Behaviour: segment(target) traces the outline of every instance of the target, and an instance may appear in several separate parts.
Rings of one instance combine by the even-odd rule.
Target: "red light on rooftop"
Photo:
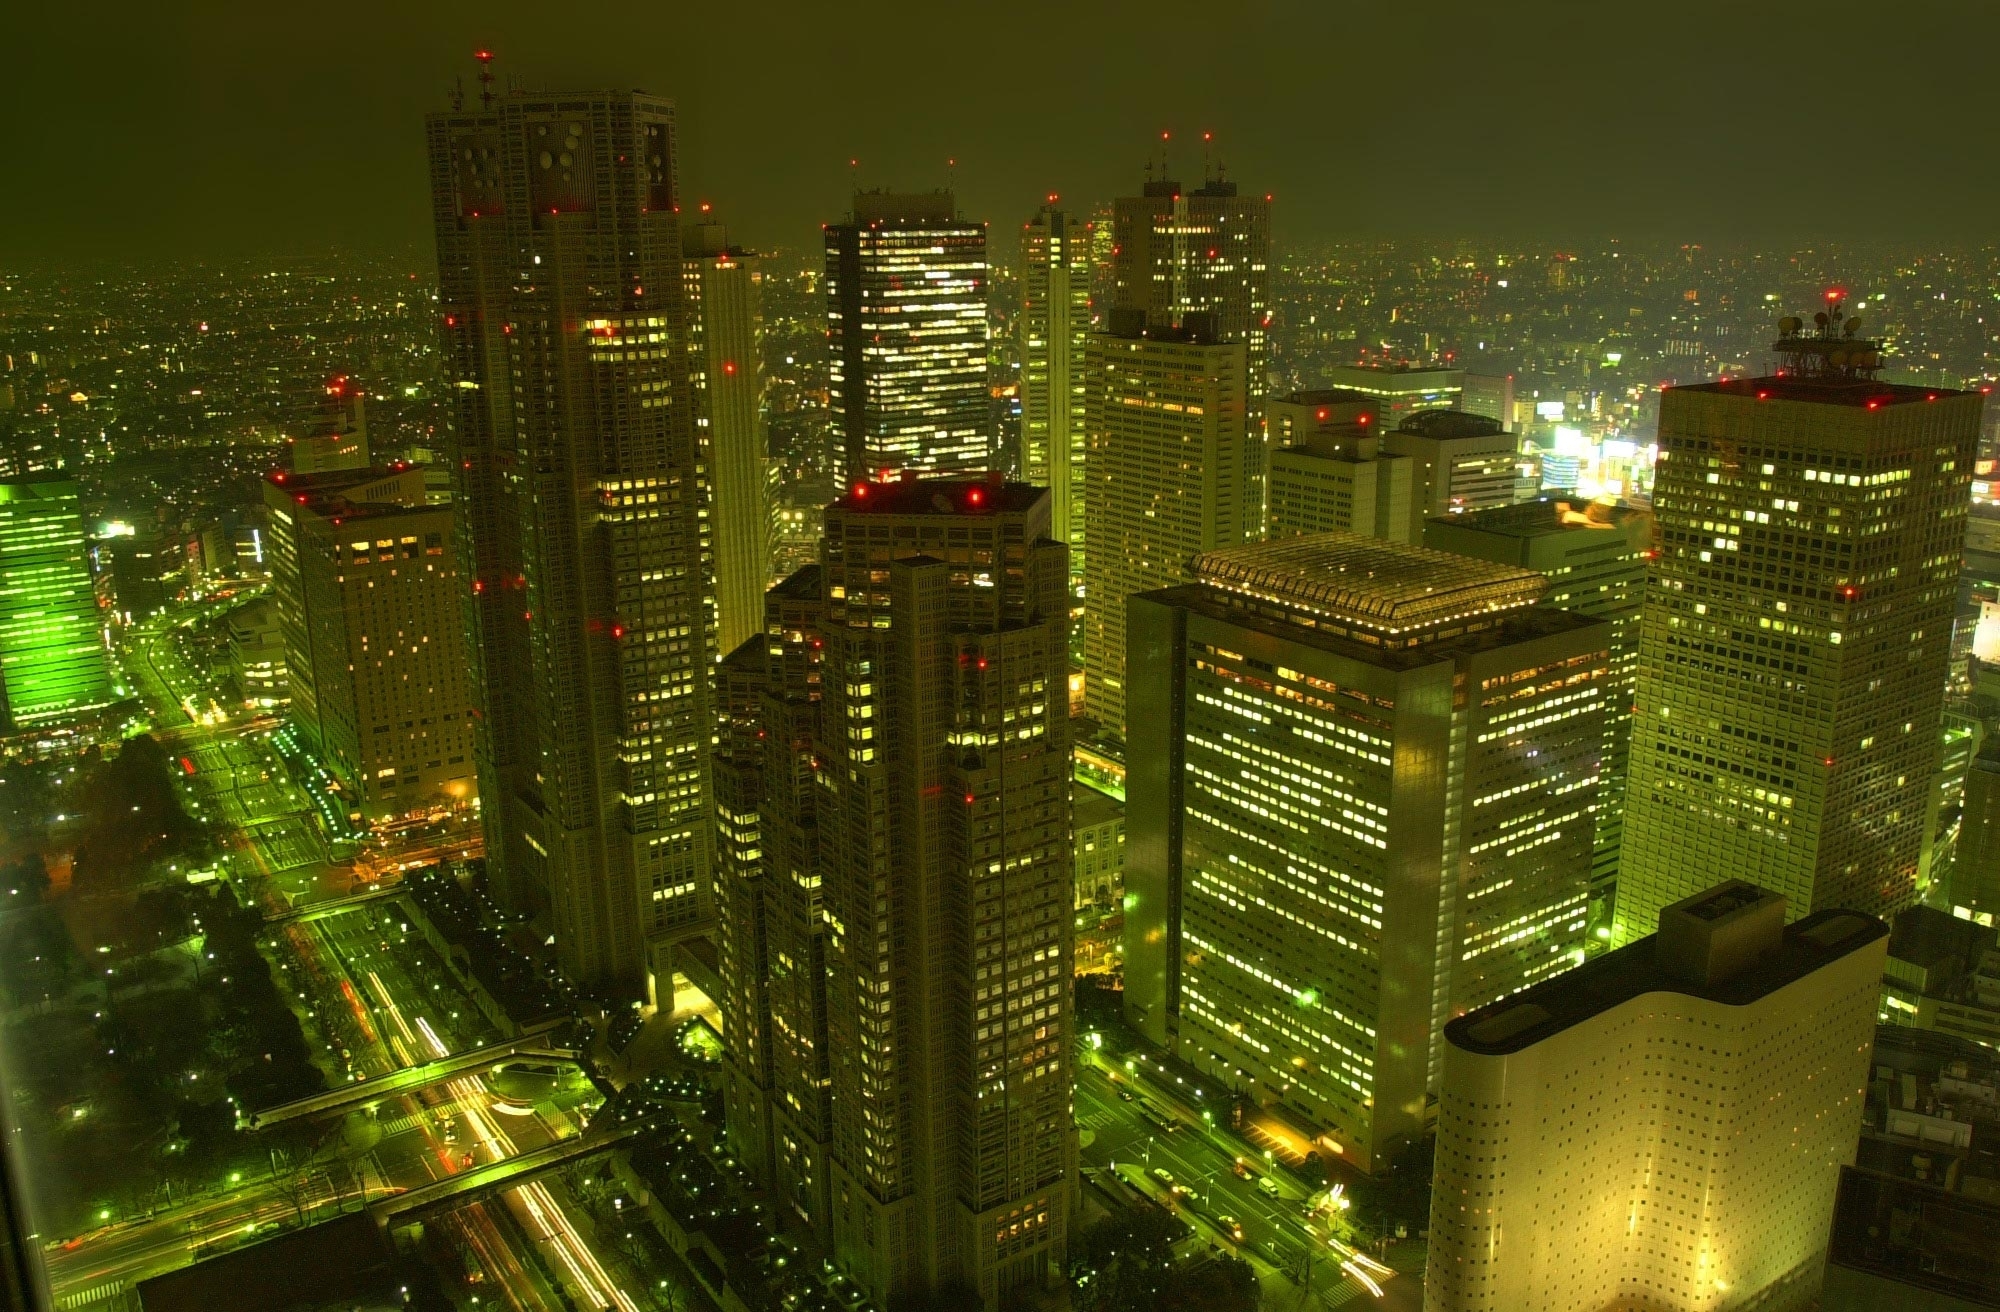
[[[1935,392],[1927,395],[1926,399],[1930,402],[1934,402],[1938,399],[1938,395]]]
[[[710,212],[711,208],[711,203],[704,201],[700,203],[700,212],[705,214]]]
[[[624,637],[625,632],[624,625],[614,625],[612,629],[612,635],[615,639]]]
[[[296,503],[301,504],[307,503],[309,497],[305,494],[296,494],[295,499]]]
[[[984,500],[984,489],[977,487],[972,487],[968,493],[968,500],[971,505],[977,506],[982,504]]]
[[[485,584],[483,580],[474,580],[473,587],[475,594],[482,594],[485,590]]]
[[[868,485],[864,482],[856,482],[851,489],[851,495],[856,499],[865,499],[868,494]]]
[[[1365,426],[1371,423],[1373,417],[1366,413],[1362,413],[1357,418],[1358,424]]]
[[[734,375],[736,372],[736,364],[732,361],[724,362],[724,373],[728,375]]]
[[[1872,399],[1866,402],[1866,409],[1873,410],[1879,408],[1880,402]]]
[[[967,793],[965,796],[965,803],[969,806],[975,804],[975,795],[971,793]]]
[[[1769,391],[1764,391],[1760,390],[1757,394],[1757,399],[1762,400],[1769,399],[1770,395]]]

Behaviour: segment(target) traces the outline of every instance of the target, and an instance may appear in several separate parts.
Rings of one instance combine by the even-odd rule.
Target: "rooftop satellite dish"
[[[1858,315],[1845,320],[1843,327],[1845,335],[1853,337],[1863,321]]]
[[[1816,325],[1822,328],[1826,328],[1830,322],[1829,316],[1825,311],[1816,312],[1813,318]]]
[[[1835,348],[1828,353],[1828,361],[1835,369],[1846,369],[1850,361],[1850,352],[1844,348]]]
[[[1780,329],[1781,335],[1789,336],[1799,331],[1803,325],[1801,318],[1797,316],[1786,316],[1780,319]]]

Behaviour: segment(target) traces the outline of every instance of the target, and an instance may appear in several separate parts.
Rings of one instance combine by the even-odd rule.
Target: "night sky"
[[[1134,188],[1162,129],[1174,132],[1181,179],[1199,178],[1203,129],[1246,189],[1275,192],[1280,241],[1324,236],[1432,234],[1581,240],[1604,233],[1684,239],[1991,239],[2000,229],[1993,62],[2000,47],[2000,5],[1981,0],[1773,4],[1615,0],[1099,2],[840,0],[781,5],[660,0],[312,5],[256,0],[122,0],[114,4],[11,0],[0,20],[0,263],[363,251],[429,256],[421,121],[483,44],[527,87],[637,86],[678,100],[684,196],[713,201],[737,237],[761,245],[809,245],[846,208],[852,156],[864,186],[939,187],[954,155],[961,207],[1005,238],[1050,190],[1087,204]]]

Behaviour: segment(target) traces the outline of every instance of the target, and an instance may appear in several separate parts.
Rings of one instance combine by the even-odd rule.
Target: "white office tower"
[[[1818,1293],[1841,1167],[1854,1162],[1888,929],[1856,911],[1824,910],[1786,926],[1782,896],[1733,880],[1660,911],[1659,932],[1447,1024],[1425,1293],[1425,1312],[1597,1312],[1601,1309],[1695,1312],[1811,1308]]]

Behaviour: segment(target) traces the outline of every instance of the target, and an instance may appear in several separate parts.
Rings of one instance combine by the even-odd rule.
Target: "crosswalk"
[[[89,1309],[93,1312],[113,1312],[124,1309],[128,1304],[123,1281],[111,1280],[83,1289],[64,1294],[57,1301],[57,1307],[64,1312],[78,1312],[82,1309]]]

